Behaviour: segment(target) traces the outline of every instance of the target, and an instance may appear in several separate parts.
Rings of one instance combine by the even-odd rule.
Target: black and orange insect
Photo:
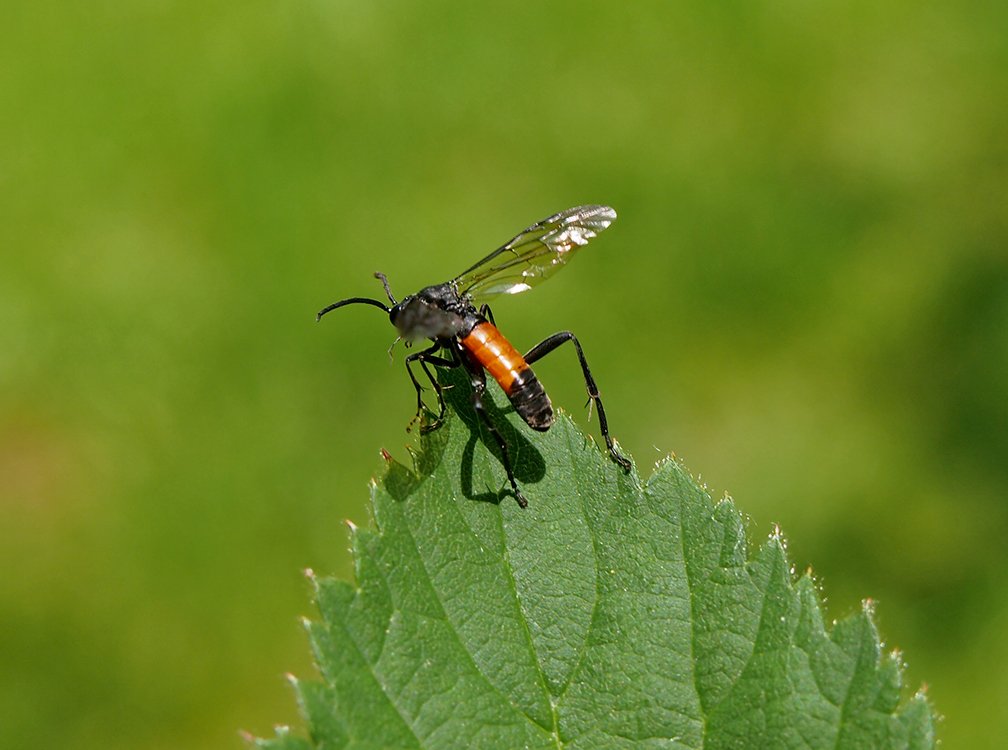
[[[532,225],[449,282],[429,286],[396,302],[385,274],[375,273],[393,306],[372,298],[356,297],[335,302],[318,312],[317,319],[338,307],[359,303],[382,308],[408,346],[417,339],[430,339],[434,344],[405,358],[406,369],[417,393],[417,421],[424,411],[421,385],[412,367],[418,362],[438,397],[439,415],[421,428],[425,432],[440,426],[446,411],[442,388],[429,366],[465,367],[473,388],[473,407],[499,445],[506,472],[519,507],[527,507],[527,502],[516,482],[507,445],[482,404],[486,386],[485,370],[497,381],[517,412],[533,430],[547,431],[554,422],[554,410],[543,386],[529,366],[567,341],[573,342],[583,373],[590,402],[597,407],[601,434],[614,461],[627,471],[632,463],[615,448],[599,392],[578,339],[569,331],[562,331],[546,338],[522,356],[497,328],[486,298],[525,292],[563,267],[576,252],[616,219],[616,212],[608,206],[584,205],[563,211]]]

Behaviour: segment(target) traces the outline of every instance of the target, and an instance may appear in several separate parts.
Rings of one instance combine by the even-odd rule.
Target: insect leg
[[[501,451],[502,461],[517,502],[521,508],[526,508],[528,503],[518,486],[515,478],[507,445],[497,428],[493,423],[484,407],[482,399],[486,389],[486,378],[482,367],[478,362],[474,362],[464,358],[463,360],[469,373],[473,392],[473,407],[496,441]]]
[[[496,327],[496,325],[492,311],[488,304],[484,303],[479,309],[480,314],[484,317],[488,319],[490,323]]]
[[[421,352],[417,359],[432,385],[438,398],[439,413],[435,421],[430,424],[421,427],[421,434],[426,434],[441,426],[446,412],[446,406],[443,395],[443,388],[429,367],[430,364],[442,367],[458,367],[461,363],[455,350],[446,348],[450,356],[449,358],[434,356],[433,353]]]
[[[568,331],[564,331],[554,334],[541,342],[524,355],[525,361],[530,364],[540,359],[567,341],[573,342],[582,368],[590,403],[594,402],[598,412],[601,433],[612,459],[625,470],[631,470],[631,461],[618,452],[609,433],[607,419],[601,399],[598,388],[593,378],[582,348],[574,334]]]
[[[415,374],[411,365],[414,361],[419,361],[422,368],[433,386],[439,402],[439,416],[435,424],[436,427],[444,416],[445,408],[441,386],[426,365],[427,362],[448,366],[454,366],[453,362],[434,355],[441,347],[440,343],[435,342],[432,346],[422,351],[411,354],[405,358],[405,365],[409,376],[416,390],[417,396],[417,410],[416,414],[407,427],[407,432],[411,431],[415,423],[421,418],[424,408],[422,396],[422,387]]]

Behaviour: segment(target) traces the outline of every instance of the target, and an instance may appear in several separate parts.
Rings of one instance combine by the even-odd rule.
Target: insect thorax
[[[392,308],[389,318],[403,338],[414,340],[422,338],[441,339],[463,335],[469,331],[478,320],[475,309],[457,293],[450,282],[425,288],[416,294],[408,296]]]

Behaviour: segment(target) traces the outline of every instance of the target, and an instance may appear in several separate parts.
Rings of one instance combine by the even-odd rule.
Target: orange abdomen
[[[467,336],[461,339],[461,344],[470,352],[498,383],[507,395],[511,395],[517,381],[520,381],[520,375],[529,368],[523,357],[498,330],[494,325],[488,322],[482,322],[475,326]]]

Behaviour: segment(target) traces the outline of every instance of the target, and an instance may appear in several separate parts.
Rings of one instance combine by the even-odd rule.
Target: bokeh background
[[[718,495],[728,491],[750,518],[754,540],[782,525],[796,566],[815,568],[832,618],[849,614],[870,596],[887,647],[905,650],[908,692],[927,682],[946,748],[1002,748],[1008,727],[1008,49],[1008,4],[988,2],[523,3],[218,2],[36,2],[4,6],[0,57],[0,747],[239,748],[238,728],[268,734],[274,722],[300,723],[283,673],[313,670],[298,617],[313,612],[302,568],[351,575],[343,519],[367,523],[367,485],[384,447],[403,460],[414,396],[400,364],[387,362],[393,331],[375,309],[350,307],[315,325],[314,311],[341,296],[382,294],[371,272],[385,270],[399,295],[452,276],[535,219],[582,201],[611,203],[621,219],[564,273],[528,295],[496,305],[497,320],[521,349],[564,327],[579,333],[602,388],[614,432],[644,472],[672,450]],[[555,400],[584,419],[582,382],[572,354],[557,353],[537,368]]]

